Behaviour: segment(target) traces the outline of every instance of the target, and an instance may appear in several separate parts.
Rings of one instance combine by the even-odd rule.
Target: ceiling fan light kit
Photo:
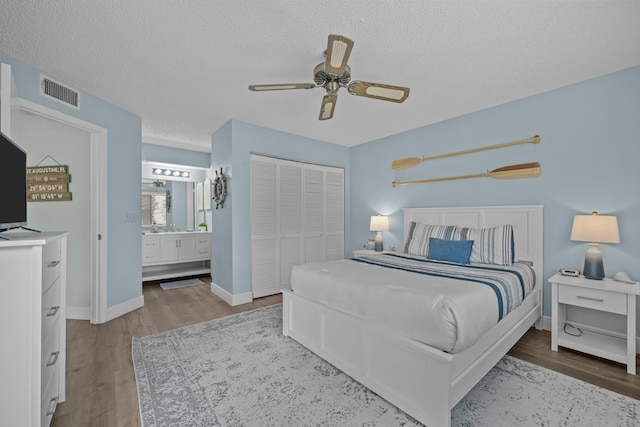
[[[351,81],[351,70],[347,63],[353,47],[354,42],[345,36],[331,34],[328,38],[327,48],[325,52],[325,61],[314,68],[314,83],[294,83],[250,85],[249,90],[256,91],[287,90],[294,89],[310,89],[318,87],[324,88],[326,93],[321,104],[319,120],[327,120],[333,117],[338,92],[341,87],[347,88],[349,94],[375,99],[399,103],[407,99],[410,89],[406,87],[359,81]]]

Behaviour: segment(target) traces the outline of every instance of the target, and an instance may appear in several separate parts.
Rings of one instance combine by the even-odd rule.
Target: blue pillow
[[[445,240],[431,237],[429,240],[429,249],[427,257],[428,259],[453,262],[461,264],[469,264],[471,252],[474,241],[472,240]]]

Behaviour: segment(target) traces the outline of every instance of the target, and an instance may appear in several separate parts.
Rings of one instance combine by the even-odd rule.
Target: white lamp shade
[[[370,225],[370,231],[388,231],[389,229],[389,220],[388,216],[376,215],[378,216],[371,216]]]
[[[596,243],[620,243],[618,224],[616,216],[600,215],[595,212],[590,215],[575,215],[571,235],[571,240]]]

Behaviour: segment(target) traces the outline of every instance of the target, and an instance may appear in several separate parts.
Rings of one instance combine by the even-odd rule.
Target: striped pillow
[[[481,229],[458,227],[455,234],[455,240],[472,240],[474,241],[470,258],[470,262],[474,262],[501,265],[510,265],[514,262],[515,254],[513,228],[511,224],[501,226]]]
[[[431,225],[411,221],[407,241],[405,245],[404,252],[414,255],[427,256],[429,249],[429,240],[431,237],[446,240],[462,240],[460,239],[454,239],[454,234],[456,230],[456,226],[449,226]]]

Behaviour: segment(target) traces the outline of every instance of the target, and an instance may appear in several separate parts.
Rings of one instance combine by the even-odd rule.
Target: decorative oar
[[[449,153],[428,157],[419,158],[415,157],[405,158],[392,161],[392,169],[401,169],[414,166],[422,162],[461,155],[494,149],[529,143],[537,144],[540,140],[540,135],[536,135],[528,139],[520,140],[488,146],[465,150],[457,152]]]
[[[540,176],[540,164],[536,162],[531,163],[521,164],[503,167],[482,173],[438,178],[400,182],[396,181],[392,181],[392,187],[424,183],[425,183],[472,178],[483,177],[489,177],[499,179],[532,178]]]

